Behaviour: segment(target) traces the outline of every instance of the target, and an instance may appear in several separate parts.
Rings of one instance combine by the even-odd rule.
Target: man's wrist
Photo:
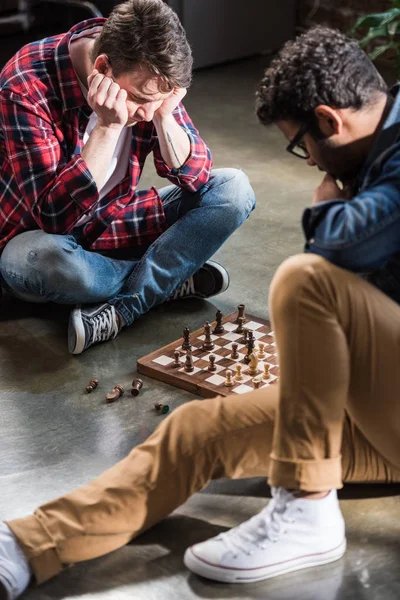
[[[171,113],[164,115],[159,115],[155,113],[153,117],[153,122],[156,128],[160,127],[164,128],[173,123],[176,123],[175,119]]]

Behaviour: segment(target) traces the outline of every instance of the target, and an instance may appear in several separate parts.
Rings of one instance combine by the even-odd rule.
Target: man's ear
[[[343,129],[343,122],[341,117],[338,111],[333,108],[326,105],[319,105],[314,111],[317,121],[320,130],[325,137],[330,137],[333,135],[337,135],[341,133]]]
[[[100,54],[95,60],[94,64],[94,68],[98,70],[100,74],[106,75],[110,75],[111,71],[110,63],[107,55],[105,54]]]

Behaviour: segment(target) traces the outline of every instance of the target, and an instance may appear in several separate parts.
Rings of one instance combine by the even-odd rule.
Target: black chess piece
[[[244,333],[244,327],[243,327],[245,319],[244,317],[238,317],[238,326],[236,330],[235,329],[235,333],[239,333],[240,334]]]
[[[185,372],[193,372],[194,370],[193,359],[192,355],[190,351],[188,351],[186,355],[185,364],[184,368]]]
[[[223,334],[225,331],[222,321],[223,316],[221,311],[219,309],[216,314],[216,323],[213,333],[217,335]]]
[[[215,355],[211,355],[213,354],[209,355],[209,362],[208,371],[213,372],[215,372],[217,368],[216,367],[215,362],[216,358]]]
[[[185,327],[183,331],[183,338],[182,349],[186,351],[190,351],[192,347],[191,343],[190,342],[190,331],[189,327]]]
[[[250,356],[253,352],[255,348],[255,340],[254,335],[252,331],[248,331],[247,340],[247,353],[244,360],[246,364],[250,364]]]
[[[237,359],[239,358],[238,345],[237,343],[232,343],[232,347],[231,358],[233,359]]]
[[[243,304],[239,304],[238,307],[238,313],[237,318],[235,322],[238,323],[239,323],[239,318],[244,318],[244,322],[246,321],[245,314],[245,305]]]
[[[208,320],[204,326],[205,339],[201,348],[205,351],[212,351],[214,348],[214,344],[211,338],[211,326]]]

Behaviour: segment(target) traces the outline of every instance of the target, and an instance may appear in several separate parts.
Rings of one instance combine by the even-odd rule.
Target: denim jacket
[[[302,224],[306,239],[305,251],[319,254],[334,264],[365,276],[368,280],[400,304],[400,92],[400,83],[390,91],[395,97],[395,101],[378,137],[375,142],[358,178],[357,192],[351,201],[333,199],[304,210]]]

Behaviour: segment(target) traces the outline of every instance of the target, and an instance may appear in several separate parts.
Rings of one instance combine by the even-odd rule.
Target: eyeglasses
[[[304,143],[300,141],[309,129],[309,123],[304,123],[300,128],[298,132],[287,147],[286,150],[290,153],[302,159],[307,159],[311,157]]]

